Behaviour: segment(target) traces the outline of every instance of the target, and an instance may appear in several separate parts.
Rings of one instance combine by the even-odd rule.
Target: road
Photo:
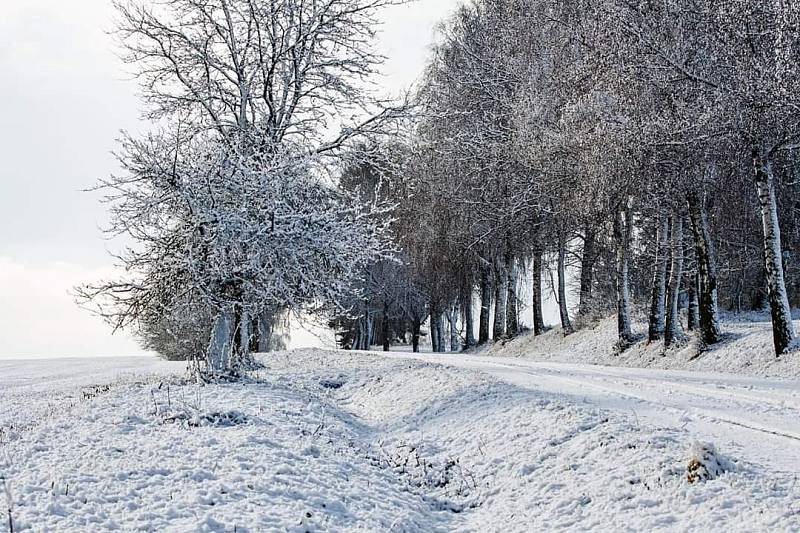
[[[396,353],[389,357],[410,358],[484,372],[512,384],[552,395],[559,395],[572,401],[626,414],[643,424],[658,427],[685,428],[694,439],[714,442],[722,452],[734,459],[742,459],[772,471],[800,473],[800,381],[756,378],[726,374],[600,366],[594,365],[534,361],[512,358],[472,356],[457,354],[426,354]]]

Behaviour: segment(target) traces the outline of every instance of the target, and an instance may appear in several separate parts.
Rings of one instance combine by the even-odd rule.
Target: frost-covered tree
[[[388,251],[388,209],[375,203],[366,205],[335,185],[335,176],[330,176],[331,159],[350,141],[365,135],[381,135],[402,110],[387,107],[370,92],[368,82],[383,59],[370,49],[378,11],[395,0],[168,0],[159,2],[118,2],[118,34],[127,60],[140,80],[147,116],[160,124],[158,131],[139,138],[125,135],[119,155],[125,172],[102,182],[112,214],[112,232],[129,235],[134,244],[119,257],[127,273],[122,280],[85,287],[81,291],[117,328],[136,323],[145,316],[172,316],[187,298],[203,306],[213,318],[212,333],[204,359],[213,373],[229,370],[247,358],[249,339],[263,328],[252,327],[259,317],[282,310],[301,311],[341,310],[366,267]]]
[[[794,334],[785,284],[776,187],[775,166],[777,161],[796,150],[800,116],[797,112],[797,97],[800,81],[795,54],[800,47],[800,8],[792,3],[779,0],[755,3],[746,1],[704,2],[697,0],[672,0],[667,2],[618,3],[617,7],[623,26],[640,47],[640,55],[652,68],[652,72],[670,73],[672,85],[681,84],[693,92],[703,94],[709,127],[704,134],[713,136],[735,158],[749,160],[760,212],[763,241],[763,253],[776,353],[781,354],[791,346]],[[707,280],[701,288],[705,301],[711,303],[716,284]],[[706,326],[704,336],[713,337],[715,326]],[[702,269],[706,276],[713,276],[713,268],[705,265]],[[677,100],[691,104],[698,98]],[[703,216],[694,216],[700,224]],[[697,236],[703,238],[702,227]]]

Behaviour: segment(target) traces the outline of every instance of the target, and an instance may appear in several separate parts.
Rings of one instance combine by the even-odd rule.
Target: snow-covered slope
[[[164,376],[113,385],[2,441],[0,460],[13,497],[12,514],[17,531],[101,531],[110,529],[160,531],[531,531],[547,529],[617,530],[796,530],[800,525],[800,488],[796,483],[797,472],[769,469],[740,457],[720,442],[721,463],[728,471],[716,479],[692,485],[685,478],[694,432],[685,426],[651,424],[634,413],[602,408],[568,395],[554,394],[495,379],[486,372],[368,354],[307,350],[264,356],[265,367],[248,382],[200,386]],[[10,409],[24,409],[19,396],[9,396],[0,388],[0,401]]]
[[[769,377],[800,377],[800,349],[779,358],[774,356],[771,326],[767,317],[760,315],[733,315],[723,322],[724,339],[719,344],[702,351],[698,348],[698,343],[689,337],[683,345],[664,352],[663,343],[647,344],[644,334],[647,327],[645,323],[637,323],[635,329],[642,334],[642,339],[622,354],[615,353],[614,346],[617,339],[616,318],[608,318],[582,328],[566,338],[561,334],[560,328],[555,328],[538,337],[528,333],[506,342],[497,343],[480,352],[481,355],[494,355],[506,357],[520,357],[533,360],[599,364],[603,365],[722,372]],[[795,321],[795,326],[800,332],[800,321]]]

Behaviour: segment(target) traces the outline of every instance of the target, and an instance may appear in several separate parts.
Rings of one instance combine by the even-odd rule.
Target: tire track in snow
[[[696,379],[690,372],[682,371],[671,377],[669,371],[637,369],[635,375],[592,365],[585,365],[514,361],[476,356],[428,354],[415,355],[406,353],[389,357],[410,357],[430,362],[477,370],[522,387],[585,401],[604,409],[642,417],[651,424],[685,430],[701,438],[732,443],[747,461],[772,469],[776,467],[795,472],[800,461],[800,412],[795,408],[794,383],[776,379],[774,389],[765,390],[770,398],[761,398],[747,388],[757,381],[760,387],[767,387],[770,380],[748,380],[735,376],[729,378],[736,383],[721,381],[722,377],[710,377],[698,372]],[[707,383],[695,386],[684,382],[693,378]],[[736,414],[731,414],[732,407],[742,409]],[[638,375],[651,372],[655,377]],[[717,389],[719,385],[726,386],[724,390]]]

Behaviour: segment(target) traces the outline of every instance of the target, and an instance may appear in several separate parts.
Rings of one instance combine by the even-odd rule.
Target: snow
[[[92,378],[65,378],[61,370],[33,361],[0,378],[3,425],[42,391],[57,390],[61,405],[50,415],[0,440],[0,471],[11,483],[15,531],[141,530],[146,531],[517,531],[564,529],[597,530],[800,530],[800,489],[797,485],[797,441],[781,436],[785,451],[776,446],[774,460],[764,461],[739,441],[709,438],[688,420],[712,421],[696,413],[667,410],[658,418],[653,382],[666,378],[665,391],[678,383],[730,405],[763,399],[778,421],[797,407],[795,383],[740,377],[717,389],[707,376],[651,370],[620,378],[632,382],[637,395],[652,398],[630,412],[631,399],[603,395],[587,386],[608,378],[591,378],[588,364],[583,375],[563,364],[469,356],[382,354],[303,350],[260,356],[265,367],[243,382],[201,386],[183,380],[176,364],[121,361],[118,373],[109,364]],[[720,472],[717,478],[691,484],[686,469],[698,450],[695,441],[714,443]],[[78,392],[86,384],[104,381],[114,385],[84,399]],[[38,384],[29,390],[18,381],[24,375]],[[96,361],[74,361],[75,368],[86,370]],[[138,376],[117,377],[138,367]]]
[[[69,409],[85,395],[95,394],[95,388],[117,383],[121,384],[146,378],[152,375],[160,375],[178,372],[185,367],[185,363],[167,362],[151,357],[108,357],[104,358],[76,358],[0,360],[0,429],[0,441],[5,432],[11,432],[27,426],[46,417],[56,415]]]
[[[522,335],[510,341],[494,344],[480,353],[484,354],[541,361],[550,361],[644,368],[677,369],[707,372],[718,372],[767,377],[800,378],[800,350],[776,357],[774,353],[771,325],[768,314],[757,313],[728,316],[722,323],[723,338],[721,342],[707,349],[701,350],[697,341],[690,336],[684,343],[665,352],[661,342],[647,344],[644,336],[630,348],[618,355],[614,350],[614,345],[617,340],[616,317],[608,318],[592,324],[584,325],[575,333],[565,338],[557,327],[540,336]],[[648,326],[642,322],[634,323],[634,332],[644,334]],[[795,326],[800,325],[800,321],[795,320]]]

